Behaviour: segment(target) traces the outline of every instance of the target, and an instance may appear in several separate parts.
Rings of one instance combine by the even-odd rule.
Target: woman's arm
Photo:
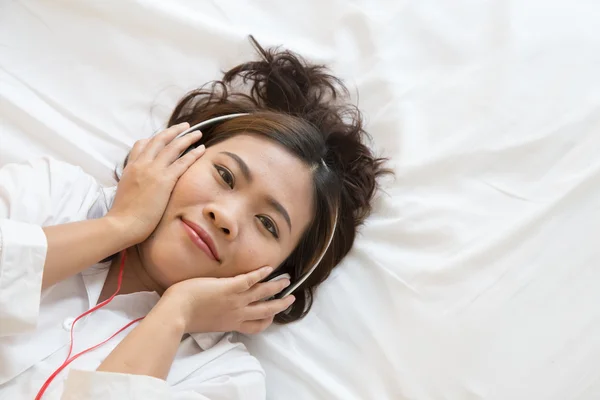
[[[155,377],[165,380],[170,369],[186,327],[185,321],[179,310],[174,303],[167,301],[160,301],[149,314],[125,338],[111,353],[99,367],[97,371],[115,372]]]
[[[99,367],[98,371],[145,375],[162,379],[166,379],[183,334],[190,333],[240,331],[244,333],[257,333],[269,326],[276,314],[285,310],[294,302],[294,296],[268,301],[259,301],[275,295],[289,285],[289,281],[285,279],[272,282],[260,283],[273,269],[263,268],[232,278],[197,278],[175,284],[167,291],[148,315],[111,353]]]
[[[103,193],[99,185],[79,168],[49,160],[33,163],[29,166],[8,165],[0,170],[0,337],[22,334],[35,328],[39,311],[41,289],[58,282],[131,245],[142,241],[149,236],[159,222],[177,180],[203,153],[204,148],[200,146],[180,157],[184,150],[200,139],[201,133],[196,131],[174,141],[175,137],[190,125],[182,124],[168,128],[151,139],[138,141],[131,151],[111,208],[104,218],[80,222],[64,223],[68,221],[80,221],[89,218],[90,209]]]
[[[135,244],[137,239],[133,233],[128,229],[126,224],[111,216],[106,216],[101,218],[46,227],[42,228],[46,237],[48,247],[45,260],[43,274],[42,289],[50,286],[80,272],[107,257]]]
[[[128,163],[119,182],[112,208],[104,218],[44,228],[48,243],[47,259],[44,268],[43,288],[49,286],[123,249],[145,240],[158,224],[177,180],[204,152],[204,148],[198,148],[179,159],[182,152],[201,137],[201,132],[193,132],[176,141],[175,137],[190,126],[186,123],[171,127],[149,140],[137,141],[130,153]]]

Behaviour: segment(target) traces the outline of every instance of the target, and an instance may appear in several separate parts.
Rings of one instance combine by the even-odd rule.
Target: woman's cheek
[[[235,273],[236,275],[250,272],[266,266],[271,266],[275,267],[274,262],[276,262],[274,255],[273,249],[261,243],[258,245],[251,245],[245,246],[245,250],[239,251],[236,257]]]
[[[205,160],[200,159],[187,170],[179,179],[176,185],[175,189],[178,188],[187,192],[192,192],[196,193],[209,184],[211,180],[214,181],[212,166]]]

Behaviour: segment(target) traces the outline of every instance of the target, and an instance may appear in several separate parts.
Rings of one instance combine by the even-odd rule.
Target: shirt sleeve
[[[80,168],[48,158],[42,158],[23,164],[9,164],[0,169],[0,337],[25,333],[36,328],[39,310],[43,271],[46,256],[47,242],[42,226],[58,224],[84,219],[91,206],[97,201],[101,188],[92,177],[84,173]]]
[[[233,375],[216,377],[207,381],[193,382],[198,387],[180,390],[169,385],[166,381],[149,376],[93,371],[71,370],[67,378],[61,400],[120,400],[126,398],[132,400],[227,400],[231,399],[262,400],[266,398],[264,375],[258,371],[247,371]]]
[[[194,362],[185,366],[173,365],[167,381],[148,376],[107,372],[70,370],[65,383],[61,400],[115,400],[119,399],[160,400],[228,400],[233,399],[266,400],[265,372],[256,358],[249,354],[242,343],[222,343],[207,351],[216,355],[212,360],[190,373],[187,367],[193,367]],[[226,347],[227,351],[221,351],[218,346]]]

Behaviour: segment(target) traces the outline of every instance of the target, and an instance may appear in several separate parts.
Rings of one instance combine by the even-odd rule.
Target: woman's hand
[[[275,314],[288,308],[295,301],[292,295],[284,299],[268,301],[259,301],[279,292],[290,283],[286,280],[263,283],[258,283],[271,272],[271,268],[263,268],[258,270],[231,278],[197,278],[180,282],[170,287],[151,311],[117,346],[99,367],[97,371],[103,371],[152,376],[163,380],[167,377],[184,333],[217,332],[237,331],[248,334],[257,333],[265,329],[272,321]]]
[[[262,301],[280,292],[291,283],[287,278],[271,282],[258,283],[273,271],[268,266],[257,270],[230,278],[198,278],[182,281],[170,287],[164,294],[160,301],[172,311],[171,317],[180,318],[184,326],[185,333],[219,332],[235,331],[246,334],[253,334],[261,332],[271,324],[275,315],[287,309],[295,300],[294,296],[288,296],[282,299]]]
[[[201,138],[201,133],[196,131],[174,141],[176,136],[189,128],[189,123],[183,123],[169,128],[149,139],[140,140],[135,143],[129,155],[128,161],[118,185],[113,205],[105,217],[119,222],[123,229],[129,232],[135,244],[142,242],[152,233],[160,221],[168,202],[172,191],[178,179],[205,151],[204,146],[200,146],[179,158],[180,154]]]
[[[101,218],[43,227],[48,244],[44,266],[42,288],[46,288],[82,271],[91,265],[111,255],[145,240],[157,226],[163,214],[173,189],[178,179],[204,152],[203,146],[179,158],[182,152],[202,137],[198,131],[174,140],[179,133],[188,128],[188,124],[182,124],[170,128],[150,139],[138,141],[134,146],[130,154],[129,160],[118,186],[113,206],[106,216]]]

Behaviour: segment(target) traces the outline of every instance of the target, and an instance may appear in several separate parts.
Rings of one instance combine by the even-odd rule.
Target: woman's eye
[[[234,179],[233,175],[230,171],[225,168],[219,166],[215,166],[218,172],[222,179],[230,188],[234,188]]]
[[[263,216],[258,216],[258,218],[266,229],[276,238],[280,238],[279,237],[276,226],[270,218]]]

